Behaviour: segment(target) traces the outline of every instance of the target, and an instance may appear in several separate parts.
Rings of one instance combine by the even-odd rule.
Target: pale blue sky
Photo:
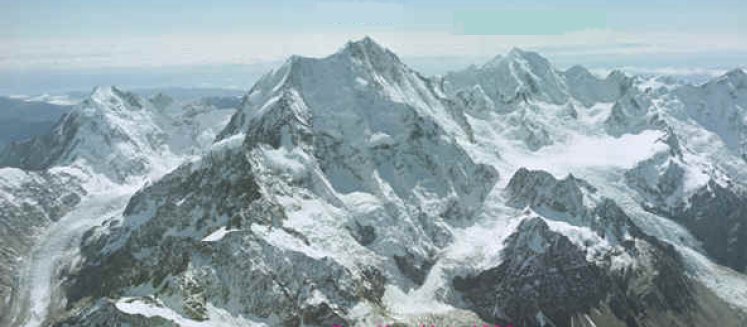
[[[500,21],[502,11],[513,13],[524,12],[528,20],[521,26],[493,31],[499,33],[534,33],[538,26],[559,27],[561,31],[577,28],[607,28],[617,30],[637,31],[658,30],[705,32],[744,33],[747,16],[747,2],[734,0],[694,1],[643,1],[639,0],[617,1],[474,1],[429,1],[425,0],[403,1],[259,1],[135,0],[128,1],[106,0],[95,1],[71,0],[2,0],[0,8],[1,34],[5,37],[78,37],[121,36],[148,36],[161,34],[275,31],[295,31],[305,29],[322,32],[338,30],[342,28],[365,30],[371,28],[406,30],[429,30],[454,31],[454,16],[466,11],[481,12]],[[591,26],[574,21],[592,12],[604,15],[604,21],[593,20]],[[548,22],[545,15],[548,11],[554,11],[558,14],[554,21]],[[521,24],[521,18],[515,22]]]
[[[90,71],[100,75],[104,71],[134,68],[157,71],[166,68],[236,65],[254,65],[277,62],[292,54],[320,56],[333,52],[348,39],[370,35],[417,66],[437,72],[438,57],[446,64],[456,65],[483,60],[516,46],[539,51],[561,67],[576,63],[600,68],[625,66],[693,69],[722,68],[747,65],[747,1],[726,0],[704,1],[549,1],[299,1],[252,1],[140,0],[123,1],[41,0],[0,0],[0,91],[5,81],[21,80],[31,73],[40,74],[46,71]]]

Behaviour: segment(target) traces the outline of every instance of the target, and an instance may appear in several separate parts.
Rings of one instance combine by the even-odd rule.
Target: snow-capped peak
[[[144,101],[138,96],[133,93],[123,91],[114,86],[96,86],[93,90],[89,97],[83,101],[89,104],[96,103],[98,108],[117,110],[134,110],[143,109],[145,106]]]
[[[735,89],[740,89],[747,88],[747,73],[745,73],[743,69],[739,68],[731,70],[726,73],[716,80],[716,82],[727,82],[732,84]]]
[[[542,65],[548,68],[552,66],[549,61],[538,53],[537,52],[529,51],[514,47],[508,53],[506,57],[509,60],[524,60],[528,62],[532,65]]]
[[[615,79],[617,80],[622,79],[629,78],[623,71],[618,69],[614,69],[608,74],[607,79]]]
[[[454,92],[470,88],[477,84],[481,86],[496,104],[512,105],[524,101],[524,102],[533,100],[557,104],[563,104],[567,102],[569,97],[565,82],[559,73],[546,58],[534,52],[514,48],[505,56],[497,56],[489,61],[478,70],[470,69],[449,74],[446,78],[453,89],[447,91]]]
[[[385,54],[397,57],[393,53],[386,48],[377,43],[377,42],[370,37],[366,36],[361,39],[356,41],[350,41],[346,43],[346,44],[340,52],[346,52],[352,55],[361,54],[369,54],[375,57]]]
[[[567,77],[580,78],[592,78],[595,76],[584,67],[579,65],[574,65],[566,70],[564,73]]]
[[[98,85],[94,87],[89,95],[89,98],[100,99],[104,99],[108,97],[114,96],[115,92],[116,93],[122,92],[115,88],[115,86],[111,85]]]
[[[317,118],[314,125],[322,126],[328,122],[336,122],[340,119],[323,120],[319,117],[330,115],[337,117],[343,112],[350,112],[380,124],[379,120],[391,118],[381,116],[381,108],[374,108],[380,99],[391,104],[389,106],[407,106],[436,121],[445,129],[454,130],[462,129],[451,117],[454,113],[450,111],[450,102],[444,100],[444,96],[435,82],[421,75],[404,64],[395,54],[379,45],[369,37],[358,41],[350,42],[336,53],[324,58],[312,58],[293,56],[278,69],[262,77],[247,95],[244,108],[235,116],[218,138],[222,139],[244,132],[251,119],[258,118],[256,114],[264,111],[289,89],[295,90]]]
[[[499,54],[489,60],[480,67],[483,69],[489,69],[489,68],[498,66],[504,58],[503,55]],[[478,69],[478,67],[473,65],[469,67],[474,69],[474,70]]]
[[[174,99],[167,95],[163,93],[159,92],[159,93],[147,100],[156,108],[160,110],[164,109],[168,107],[172,104],[174,103]]]
[[[391,74],[398,71],[409,70],[404,63],[400,60],[396,54],[384,47],[380,45],[368,36],[360,40],[348,42],[344,48],[331,57],[343,57],[348,58],[356,65],[364,67],[385,77],[392,77]]]
[[[483,65],[483,69],[498,69],[504,66],[511,67],[512,71],[520,70],[524,72],[539,75],[544,75],[544,72],[555,70],[551,63],[545,58],[536,52],[524,50],[517,48],[513,48],[504,56],[498,55]]]
[[[303,79],[312,79],[321,75],[358,74],[357,84],[362,84],[367,77],[388,79],[393,74],[400,74],[404,71],[412,72],[394,53],[378,44],[368,36],[363,39],[349,42],[337,52],[325,58],[312,58],[294,55],[288,58],[282,66],[262,77],[249,92],[248,99],[255,105],[260,105],[267,101],[269,95],[285,88],[299,87]],[[347,81],[325,81],[329,83],[341,83]]]
[[[166,112],[162,110],[171,99],[165,96],[156,97],[154,102],[148,101],[133,93],[125,91],[113,86],[97,86],[90,95],[57,123],[53,130],[46,134],[29,140],[9,145],[0,155],[0,165],[32,170],[45,170],[54,167],[71,167],[82,171],[91,176],[98,175],[116,183],[126,182],[131,178],[159,173],[181,160],[179,156],[195,151],[198,143],[202,146],[213,139],[212,136],[192,135],[197,132],[189,130],[193,125],[208,124],[230,113],[219,113],[213,116],[196,113],[188,117],[177,117],[182,111]],[[204,138],[210,138],[207,142],[200,142]],[[199,119],[205,120],[198,123],[193,121]]]

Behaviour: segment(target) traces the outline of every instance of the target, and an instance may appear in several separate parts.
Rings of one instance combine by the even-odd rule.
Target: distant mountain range
[[[52,129],[55,123],[76,104],[86,98],[90,92],[70,92],[58,95],[45,94],[32,96],[0,96],[0,149],[12,141],[19,141],[43,134]],[[160,93],[167,94],[175,100],[181,102],[192,101],[202,98],[210,98],[224,103],[217,105],[227,107],[237,107],[242,91],[216,88],[175,88],[135,89],[137,93],[147,97],[153,96]]]
[[[71,109],[71,106],[53,104],[45,102],[33,101],[29,101],[5,97],[0,97],[0,148],[12,141],[18,141],[42,134],[51,129],[51,128],[57,120]]]

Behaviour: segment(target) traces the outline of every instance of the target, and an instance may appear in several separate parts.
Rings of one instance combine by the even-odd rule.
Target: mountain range
[[[654,77],[629,76],[617,70],[602,78],[577,65],[563,72],[537,53],[516,49],[485,64],[431,78],[408,67],[393,52],[366,38],[345,44],[339,51],[325,58],[293,57],[258,80],[240,101],[214,99],[180,102],[161,94],[147,98],[113,87],[98,87],[44,135],[8,146],[0,155],[0,248],[2,324],[70,326],[128,325],[133,326],[327,326],[511,324],[515,326],[740,326],[747,323],[747,106],[747,74],[738,69],[698,86]]]

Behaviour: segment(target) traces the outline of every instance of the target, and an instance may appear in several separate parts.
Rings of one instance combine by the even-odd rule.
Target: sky
[[[657,71],[675,74],[694,73],[712,74],[747,64],[747,0],[682,1],[590,1],[474,1],[415,0],[411,1],[285,1],[105,0],[93,1],[71,0],[0,0],[0,93],[36,89],[75,88],[91,83],[166,84],[244,88],[258,75],[293,54],[316,57],[328,55],[343,45],[347,40],[370,36],[399,55],[412,66],[430,75],[484,61],[513,47],[538,51],[560,67],[581,64],[597,69],[626,68],[632,71]]]

